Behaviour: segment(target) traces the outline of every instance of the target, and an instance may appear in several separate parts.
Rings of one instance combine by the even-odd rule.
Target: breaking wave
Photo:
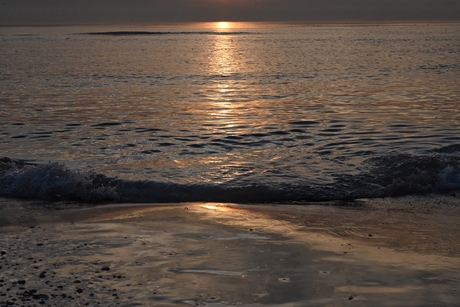
[[[118,201],[118,196],[115,188],[111,183],[111,179],[101,174],[98,174],[90,170],[71,169],[63,164],[56,163],[38,164],[25,163],[7,158],[2,158],[0,161],[0,196],[9,197],[55,200],[74,200],[93,203],[97,203],[107,201]]]
[[[421,155],[396,154],[374,157],[366,160],[363,166],[364,171],[357,175],[338,174],[335,181],[330,184],[321,185],[305,182],[301,184],[279,183],[261,185],[255,182],[249,185],[196,183],[184,184],[144,180],[128,180],[120,178],[112,178],[89,169],[70,169],[66,165],[57,163],[35,164],[27,163],[7,158],[0,159],[0,196],[9,197],[55,200],[74,200],[95,203],[108,202],[143,203],[194,202],[210,202],[265,203],[341,200],[348,200],[362,198],[376,198],[449,191],[460,189],[460,146],[453,145]]]

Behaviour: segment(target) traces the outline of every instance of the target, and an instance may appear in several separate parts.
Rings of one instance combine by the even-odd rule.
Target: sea
[[[460,188],[460,24],[370,24],[226,23],[202,23],[45,27],[0,27],[0,196],[46,200],[74,200],[86,203],[114,202],[129,203],[210,202],[261,203],[295,203],[366,198],[379,198],[430,193],[452,193]]]

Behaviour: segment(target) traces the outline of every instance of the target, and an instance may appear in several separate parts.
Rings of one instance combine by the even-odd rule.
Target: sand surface
[[[73,203],[54,203],[0,199],[0,306],[283,306],[460,306],[460,197],[450,195],[416,197],[307,205],[250,205],[199,203],[158,205],[120,204],[86,207]]]

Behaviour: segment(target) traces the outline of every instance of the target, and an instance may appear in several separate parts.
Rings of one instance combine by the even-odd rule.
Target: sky
[[[224,21],[283,21],[324,22],[354,22],[415,21],[460,21],[460,0],[0,0],[0,25],[51,25],[74,24],[107,24],[130,23],[167,22]]]

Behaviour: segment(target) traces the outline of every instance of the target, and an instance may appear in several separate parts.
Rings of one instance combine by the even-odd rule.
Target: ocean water
[[[231,24],[201,23],[197,24],[165,25],[28,28],[0,28],[0,158],[0,196],[45,199],[75,199],[90,202],[105,201],[138,202],[213,201],[228,202],[282,202],[350,199],[460,190],[460,24],[359,26],[241,23]]]

